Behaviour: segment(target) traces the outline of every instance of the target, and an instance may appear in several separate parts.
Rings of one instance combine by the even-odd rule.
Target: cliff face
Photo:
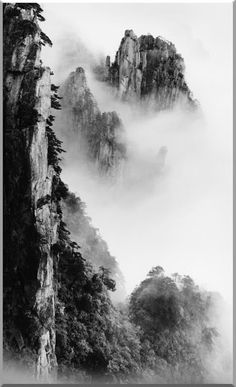
[[[196,107],[196,102],[193,98],[184,78],[184,61],[180,54],[178,54],[174,45],[160,37],[155,38],[150,35],[143,35],[138,38],[131,29],[126,31],[115,57],[115,61],[110,65],[110,57],[107,57],[104,70],[96,70],[101,80],[101,73],[104,81],[105,80],[118,89],[119,98],[137,101],[142,100],[149,104],[156,110],[161,110],[171,108],[178,102],[191,107]]]
[[[94,97],[88,87],[85,74],[83,68],[79,67],[76,71],[70,74],[68,78],[60,88],[60,94],[62,98],[62,111],[60,115],[60,126],[63,126],[62,130],[62,134],[67,142],[76,142],[76,151],[88,157],[92,162],[96,164],[98,168],[101,172],[110,173],[115,169],[119,168],[125,156],[126,150],[121,138],[122,134],[122,124],[116,112],[101,113]]]
[[[48,141],[46,131],[46,122],[50,113],[51,103],[51,92],[50,69],[42,66],[40,59],[41,46],[48,38],[42,32],[38,24],[38,19],[43,20],[40,6],[36,4],[7,4],[4,8],[4,77],[3,81],[4,93],[4,347],[7,353],[13,352],[21,356],[30,349],[29,360],[35,368],[37,379],[48,380],[56,368],[55,345],[55,307],[55,297],[54,264],[51,248],[57,239],[57,230],[59,219],[57,211],[58,203],[52,199],[52,190],[56,173],[52,165],[48,165]]]
[[[115,281],[109,278],[108,270],[102,268],[97,274],[79,252],[79,247],[76,242],[72,242],[63,219],[62,199],[68,199],[68,190],[60,178],[61,171],[59,154],[63,151],[61,145],[52,128],[55,118],[50,109],[60,110],[58,87],[52,84],[50,78],[51,72],[49,68],[43,67],[40,58],[41,46],[51,42],[38,26],[38,20],[44,20],[41,14],[42,10],[37,3],[18,3],[4,5],[4,77],[3,81],[4,109],[3,133],[4,137],[4,220],[3,303],[3,342],[5,367],[22,366],[27,378],[34,376],[41,382],[55,381],[57,370],[63,374],[64,367],[73,368],[74,361],[80,368],[82,359],[92,352],[89,340],[85,347],[84,337],[93,339],[94,324],[89,314],[83,321],[85,311],[87,307],[87,298],[94,304],[91,310],[97,323],[97,331],[103,335],[103,328],[100,324],[101,316],[107,317],[107,307],[113,313],[107,290],[115,291]],[[79,112],[70,118],[80,127],[74,126],[76,136],[81,135],[101,168],[110,168],[123,151],[119,146],[116,136],[120,126],[120,121],[115,112],[101,114],[86,84],[84,73],[80,68],[75,80],[68,84],[70,100],[65,99],[65,106],[77,108]],[[106,264],[112,259],[98,242]],[[96,233],[90,224],[81,216],[93,235],[95,243]],[[84,329],[88,329],[88,337],[83,335],[80,330],[82,321]],[[92,248],[85,256],[95,253]],[[90,360],[93,366],[97,361]]]

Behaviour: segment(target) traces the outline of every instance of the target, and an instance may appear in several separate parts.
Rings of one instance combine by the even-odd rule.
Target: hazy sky
[[[108,244],[111,253],[116,257],[125,276],[128,293],[143,279],[152,266],[160,265],[170,273],[177,272],[190,275],[201,285],[208,289],[220,291],[227,300],[232,302],[232,267],[233,262],[232,243],[232,43],[232,4],[94,4],[63,4],[42,3],[46,20],[41,26],[54,43],[53,48],[46,48],[43,52],[43,62],[54,70],[56,80],[60,78],[57,71],[64,54],[61,44],[62,38],[68,38],[68,48],[78,37],[95,56],[101,53],[108,54],[113,58],[126,29],[132,29],[138,35],[149,33],[155,36],[160,35],[173,42],[185,61],[187,82],[194,95],[200,102],[204,118],[192,122],[181,113],[164,114],[144,120],[127,117],[121,105],[119,112],[126,125],[127,136],[133,159],[131,166],[134,178],[126,181],[124,187],[116,192],[96,185],[71,168],[65,169],[63,177],[83,200],[87,203],[87,212]],[[156,151],[163,145],[167,146],[168,150],[165,172],[162,177],[156,180],[149,174],[152,167],[152,161]],[[114,101],[106,99],[106,91],[100,90],[96,82],[91,79],[90,86],[103,110],[111,108]],[[68,74],[75,68],[68,66]]]

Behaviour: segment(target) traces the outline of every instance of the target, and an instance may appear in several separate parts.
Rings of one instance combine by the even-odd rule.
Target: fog
[[[129,160],[125,163],[122,178],[115,183],[109,183],[88,172],[76,159],[71,159],[69,150],[64,162],[62,177],[72,191],[78,194],[87,205],[87,211],[93,222],[108,245],[112,255],[116,257],[126,280],[128,295],[145,276],[152,266],[162,265],[169,274],[176,272],[189,275],[201,286],[208,290],[217,291],[223,296],[229,307],[228,317],[224,323],[225,330],[232,333],[232,288],[233,284],[232,223],[232,75],[232,4],[129,4],[56,4],[43,4],[46,21],[42,27],[54,43],[53,48],[43,49],[43,62],[51,67],[55,74],[53,82],[60,83],[78,66],[84,66],[89,85],[102,111],[116,110],[123,122]],[[137,107],[119,102],[109,88],[95,80],[89,65],[103,55],[109,54],[113,57],[127,28],[132,28],[137,35],[150,33],[154,36],[160,35],[173,42],[185,60],[187,83],[202,107],[197,114],[190,114],[177,106],[174,111],[155,114],[145,113]],[[165,149],[163,156],[157,154]]]

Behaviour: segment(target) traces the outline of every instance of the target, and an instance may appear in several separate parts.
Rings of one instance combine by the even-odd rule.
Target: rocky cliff
[[[174,44],[160,37],[155,38],[151,35],[143,35],[138,38],[132,30],[126,30],[117,52],[113,63],[110,63],[110,58],[108,55],[103,69],[97,67],[95,70],[99,78],[108,82],[118,90],[119,97],[123,99],[136,102],[141,100],[152,106],[156,111],[172,108],[177,102],[192,108],[196,107],[197,103],[193,98],[192,94],[186,83],[184,76],[185,67],[183,58],[177,52]]]
[[[121,166],[122,161],[125,157],[126,150],[122,140],[123,130],[121,121],[116,112],[109,112],[101,113],[98,107],[97,103],[88,86],[84,69],[79,66],[75,72],[71,73],[68,78],[61,86],[59,90],[62,101],[62,111],[59,115],[60,125],[62,134],[69,146],[73,143],[76,147],[77,154],[87,156],[91,162],[96,164],[100,172],[110,173]]]
[[[58,212],[59,201],[53,195],[57,188],[59,177],[53,165],[49,165],[47,123],[50,113],[53,94],[51,90],[50,69],[42,66],[40,58],[41,46],[51,42],[39,27],[38,20],[44,20],[40,6],[35,3],[4,4],[4,77],[3,81],[4,95],[4,346],[6,357],[12,353],[20,358],[25,356],[30,365],[35,369],[35,374],[38,379],[48,381],[56,369],[55,342],[55,302],[56,286],[54,278],[54,257],[52,253],[52,246],[57,242],[57,231],[60,219]]]
[[[63,149],[53,130],[55,116],[51,113],[61,109],[58,87],[51,83],[51,69],[43,66],[40,57],[41,46],[47,44],[52,45],[50,40],[42,31],[37,21],[44,21],[41,7],[36,3],[4,4],[4,68],[3,89],[4,103],[3,110],[4,164],[4,249],[3,272],[3,341],[5,370],[13,374],[19,366],[27,380],[33,376],[40,382],[54,382],[58,371],[61,376],[66,366],[71,372],[76,361],[78,368],[87,353],[92,354],[91,343],[84,345],[86,339],[93,340],[94,324],[91,319],[91,315],[86,316],[81,329],[81,324],[88,306],[87,298],[95,303],[91,310],[97,321],[97,332],[102,335],[104,330],[99,320],[108,316],[107,307],[112,313],[112,308],[108,290],[115,291],[115,281],[109,277],[109,271],[104,267],[96,273],[82,256],[76,242],[71,241],[68,230],[64,222],[62,201],[68,200],[69,196],[68,189],[61,180],[60,155]],[[83,80],[83,71],[79,68],[77,81],[82,81],[82,89],[80,83],[74,83],[72,89],[77,86],[84,99],[85,103],[79,115],[72,116],[83,131],[89,128],[95,132],[85,135],[85,141],[94,140],[89,149],[94,152],[101,166],[108,168],[120,151],[115,146],[119,147],[114,138],[120,125],[119,119],[115,113],[101,114]],[[94,230],[84,217],[88,233],[93,234],[93,243],[96,238]],[[112,257],[104,256],[105,264]],[[83,336],[85,328],[90,332]],[[71,100],[78,97],[77,91]],[[101,131],[96,133],[96,127]]]

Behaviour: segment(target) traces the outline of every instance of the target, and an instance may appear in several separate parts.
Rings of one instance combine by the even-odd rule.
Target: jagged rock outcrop
[[[42,10],[37,3],[4,4],[4,77],[3,81],[4,93],[4,250],[4,346],[6,353],[12,352],[22,358],[28,352],[28,360],[35,369],[35,375],[40,380],[49,381],[54,374],[57,364],[55,353],[55,301],[54,258],[52,252],[52,246],[57,242],[57,229],[60,219],[58,215],[58,201],[52,199],[57,175],[52,165],[48,165],[48,140],[46,130],[46,124],[51,110],[51,93],[50,68],[42,66],[40,58],[41,45],[47,42],[51,44],[50,40],[41,30],[38,24],[38,20],[44,20],[41,14]]]
[[[96,164],[98,168],[101,172],[110,173],[115,170],[119,169],[125,157],[126,152],[124,144],[122,140],[123,131],[122,124],[120,119],[115,111],[102,113],[99,109],[97,103],[88,86],[84,69],[79,66],[75,72],[71,73],[68,78],[61,86],[59,91],[62,98],[62,112],[57,116],[58,127],[61,127],[61,133],[65,140],[69,145],[76,142],[76,152],[81,155],[86,155],[92,162]]]
[[[107,57],[103,71],[98,66],[95,70],[99,78],[108,82],[116,88],[117,88],[119,97],[123,99],[136,102],[141,100],[151,106],[156,110],[162,110],[171,108],[178,102],[193,108],[197,106],[197,102],[193,100],[192,94],[188,87],[184,78],[184,72],[185,68],[183,58],[177,52],[174,44],[160,37],[155,38],[150,35],[143,35],[138,38],[132,30],[126,30],[115,57],[115,61],[111,64],[110,57]]]

